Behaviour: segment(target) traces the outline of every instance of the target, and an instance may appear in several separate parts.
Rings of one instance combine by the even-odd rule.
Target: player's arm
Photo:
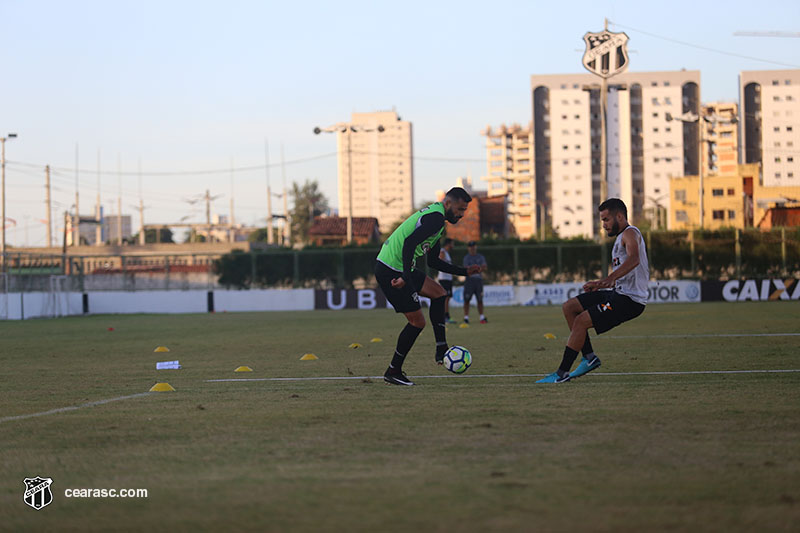
[[[463,267],[458,266],[442,260],[440,252],[440,243],[438,243],[426,254],[426,259],[428,266],[434,269],[451,274],[460,276],[464,276],[468,275],[468,269]]]
[[[588,282],[584,286],[584,290],[589,291],[605,288],[611,288],[615,286],[616,281],[630,272],[639,265],[639,246],[635,230],[627,229],[623,231],[621,240],[628,256],[626,260],[616,269],[611,272],[607,277],[601,280]]]

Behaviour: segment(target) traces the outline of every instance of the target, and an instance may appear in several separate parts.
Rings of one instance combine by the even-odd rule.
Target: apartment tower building
[[[413,174],[412,131],[411,122],[401,120],[395,110],[366,113],[353,113],[345,131],[337,131],[338,154],[338,180],[339,216],[348,216],[352,196],[352,217],[377,217],[381,231],[387,231],[393,223],[413,211]]]
[[[510,126],[502,125],[495,130],[488,126],[483,133],[486,138],[487,174],[484,178],[487,182],[488,196],[493,197],[505,195],[507,199],[508,233],[515,235],[522,239],[527,239],[534,235],[537,228],[537,204],[534,174],[534,149],[532,124],[526,128],[516,124]]]
[[[648,219],[655,226],[665,219],[670,207],[669,181],[672,176],[697,175],[699,162],[698,119],[700,111],[700,73],[696,71],[624,73],[609,79],[606,106],[608,197],[619,197],[626,202],[632,222]],[[535,198],[545,206],[548,221],[561,237],[581,236],[596,237],[599,230],[597,206],[601,201],[601,92],[598,77],[588,74],[532,75]]]
[[[740,102],[739,119],[740,125],[741,163],[762,163],[763,185],[777,187],[796,186],[800,185],[800,70],[773,70],[771,71],[742,71],[739,77]]]

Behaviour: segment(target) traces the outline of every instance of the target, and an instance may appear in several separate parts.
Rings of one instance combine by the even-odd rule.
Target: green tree
[[[307,180],[301,187],[297,183],[293,183],[290,193],[293,199],[294,207],[291,213],[291,226],[292,240],[296,242],[309,243],[309,231],[314,218],[324,213],[328,210],[328,200],[320,190],[316,180],[312,181]]]
[[[170,228],[160,228],[160,243],[174,243],[173,238],[173,234]],[[145,232],[145,243],[156,243],[157,239],[156,230],[154,229],[146,229]],[[132,237],[133,241],[138,243],[138,233]]]

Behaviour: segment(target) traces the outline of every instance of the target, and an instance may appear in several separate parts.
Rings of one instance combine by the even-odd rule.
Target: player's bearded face
[[[607,210],[600,213],[601,220],[603,224],[603,228],[607,231],[609,237],[619,235],[621,229],[618,214],[616,213],[612,214]]]
[[[445,219],[449,222],[453,224],[457,223],[464,215],[467,208],[467,203],[462,200],[451,200],[445,204]]]

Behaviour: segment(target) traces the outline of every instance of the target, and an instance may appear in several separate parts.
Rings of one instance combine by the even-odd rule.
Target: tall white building
[[[413,211],[413,175],[412,130],[410,122],[401,120],[395,111],[353,113],[347,131],[337,133],[339,155],[338,176],[339,216],[348,217],[352,189],[352,217],[374,217],[378,219],[381,231],[387,231],[393,223]]]
[[[800,186],[800,70],[774,70],[772,71],[745,71],[740,73],[739,79],[740,101],[739,111],[740,133],[740,162],[745,163],[762,163],[763,186],[771,187]]]
[[[697,174],[699,146],[697,133],[700,98],[700,74],[697,70],[672,72],[624,73],[609,79],[607,102],[607,167],[608,197],[621,197],[628,207],[629,218],[635,221],[645,217],[657,224],[669,210],[669,177]],[[601,108],[599,78],[589,73],[566,75],[531,75],[535,161],[536,199],[544,203],[548,220],[561,237],[596,236],[599,229],[597,206],[601,201]]]

